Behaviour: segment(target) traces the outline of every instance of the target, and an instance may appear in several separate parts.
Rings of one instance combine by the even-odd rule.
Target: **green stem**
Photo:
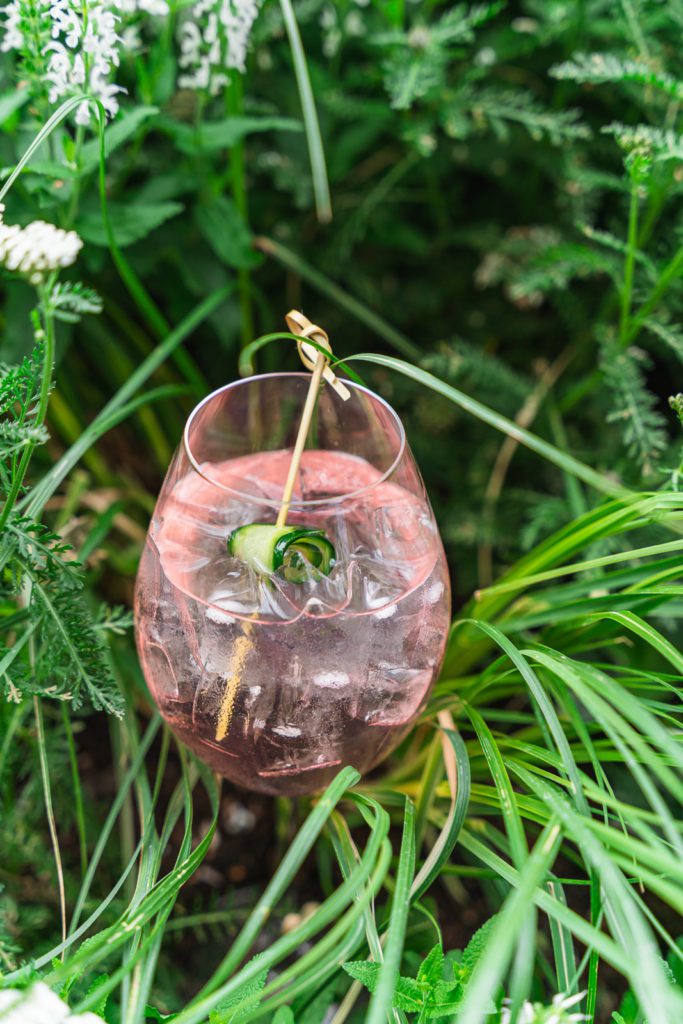
[[[648,298],[637,311],[631,322],[630,328],[625,339],[626,344],[630,344],[638,334],[644,322],[657,305],[671,284],[683,271],[683,246],[681,246],[669,262],[660,276],[659,280]]]
[[[38,405],[35,417],[35,425],[39,427],[43,424],[46,416],[52,378],[54,358],[54,318],[50,300],[50,296],[56,275],[52,274],[48,281],[39,287],[40,302],[44,331],[44,355]],[[21,489],[31,458],[36,446],[36,442],[29,442],[24,450],[0,516],[0,535],[4,529]]]
[[[638,187],[637,183],[632,183],[629,210],[627,242],[627,251],[624,272],[624,282],[621,297],[620,342],[624,345],[628,343],[628,330],[632,299],[635,259],[638,242],[638,218],[639,204]]]
[[[73,183],[71,197],[66,217],[66,225],[69,229],[76,220],[79,206],[82,174],[81,173],[81,159],[82,151],[85,135],[85,126],[79,123],[76,130],[74,160],[76,171]]]
[[[33,697],[37,741],[46,812],[55,861],[58,883],[62,931],[62,941],[66,941],[66,902],[62,861],[53,808],[51,789],[45,743],[44,722],[41,701],[37,695]]]
[[[87,868],[87,843],[83,794],[80,779],[73,729],[66,705],[62,704],[62,716],[67,742],[75,803],[75,812],[79,842],[79,848],[82,874],[85,875]]]
[[[244,222],[248,224],[248,204],[246,182],[246,170],[244,141],[241,139],[229,149],[230,165],[230,178],[234,202]],[[242,346],[247,344],[254,338],[254,328],[251,295],[251,281],[249,269],[241,268],[237,272],[238,290],[241,313],[241,324]],[[241,75],[237,72],[233,72],[232,80],[226,95],[228,113],[232,116],[239,116],[243,108],[243,88]]]

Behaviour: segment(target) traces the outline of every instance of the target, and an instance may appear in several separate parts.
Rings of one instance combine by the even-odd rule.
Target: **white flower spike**
[[[85,5],[79,0],[10,0],[0,11],[4,17],[0,22],[0,50],[29,53],[37,66],[45,66],[44,78],[50,103],[55,104],[72,94],[85,93],[101,103],[110,118],[118,112],[120,92],[126,91],[112,80],[115,70],[119,67],[123,36],[132,34],[139,44],[139,23],[143,17],[163,17],[169,14],[168,0],[91,0]],[[85,102],[77,109],[76,120],[79,124],[88,124],[94,113],[93,104]]]
[[[0,265],[11,271],[25,274],[33,285],[40,284],[49,272],[69,266],[74,263],[84,243],[76,232],[63,230],[53,225],[40,220],[32,222],[24,228],[17,225],[8,225],[3,222],[4,205],[0,203]]]
[[[178,83],[181,87],[196,90],[206,90],[212,95],[217,95],[230,81],[228,71],[232,69],[244,73],[249,38],[253,24],[259,12],[260,0],[197,0],[192,7],[188,16],[181,24],[179,35],[180,51],[179,63],[184,72],[179,76]]]

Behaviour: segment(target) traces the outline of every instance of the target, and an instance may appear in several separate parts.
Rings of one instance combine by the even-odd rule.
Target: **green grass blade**
[[[347,361],[360,361],[382,366],[395,371],[449,399],[465,411],[540,455],[563,471],[571,474],[596,489],[599,493],[611,495],[623,493],[624,489],[607,476],[598,472],[494,410],[422,369],[391,356],[367,353],[350,356]]]
[[[332,220],[332,210],[323,145],[314,97],[303,47],[293,6],[290,0],[279,0],[291,50],[297,84],[299,92],[311,166],[312,179],[318,219],[324,225]]]
[[[521,872],[517,888],[507,899],[494,924],[484,953],[477,965],[467,986],[465,995],[458,1017],[458,1024],[483,1024],[489,1015],[491,1002],[495,998],[514,950],[516,939],[527,918],[529,908],[533,903],[534,893],[542,884],[557,855],[561,841],[561,828],[554,819],[543,830]]]
[[[384,1024],[391,1011],[394,992],[400,972],[401,961],[410,905],[410,894],[415,868],[414,804],[406,799],[404,816],[403,835],[388,930],[388,940],[385,947],[383,960],[376,989],[372,996],[366,1019],[366,1024]]]
[[[470,797],[471,778],[469,761],[466,748],[462,738],[453,725],[453,721],[449,713],[443,712],[438,716],[441,729],[443,757],[446,770],[451,800],[449,811],[444,825],[438,838],[415,878],[411,890],[411,900],[416,901],[422,896],[438,877],[444,864],[448,861],[459,837],[466,815]]]
[[[238,967],[251,948],[272,911],[282,897],[295,874],[310,851],[332,811],[347,790],[359,780],[360,774],[354,769],[347,767],[342,769],[320,798],[297,835],[263,894],[256,904],[235,943],[199,994],[199,998],[212,992]]]

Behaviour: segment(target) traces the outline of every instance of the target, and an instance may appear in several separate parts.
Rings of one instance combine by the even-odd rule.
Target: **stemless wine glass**
[[[310,378],[306,373],[274,373],[235,382],[209,395],[192,412],[160,493],[138,573],[136,592],[136,635],[143,670],[153,697],[173,731],[215,770],[241,786],[271,794],[302,794],[323,788],[344,764],[367,772],[396,746],[424,707],[443,657],[450,615],[450,587],[443,548],[422,481],[397,415],[387,403],[364,387],[348,382],[352,397],[344,402],[327,384],[322,386],[288,514],[288,524],[323,529],[335,548],[336,559],[330,574],[292,583],[275,574],[262,576],[228,552],[226,540],[233,530],[248,523],[275,523]]]

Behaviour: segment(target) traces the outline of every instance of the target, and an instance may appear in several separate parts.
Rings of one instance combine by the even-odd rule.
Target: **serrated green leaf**
[[[417,975],[417,982],[429,986],[435,986],[443,981],[444,952],[441,944],[437,943],[427,955],[420,966]]]
[[[344,970],[354,979],[361,982],[372,993],[376,986],[381,965],[379,963],[364,961],[354,961],[342,964]]]
[[[457,1000],[455,1001],[441,1002],[437,1002],[430,1004],[424,1013],[427,1019],[436,1019],[445,1017],[449,1017],[456,1013],[460,1005],[461,1001]]]
[[[415,979],[400,976],[397,982],[395,990],[392,1004],[396,1009],[408,1012],[418,1012],[423,1007],[425,996],[423,989]]]
[[[479,928],[474,934],[463,952],[460,962],[463,973],[467,976],[471,975],[474,968],[486,949],[490,933],[496,920],[495,914]]]
[[[261,995],[269,970],[265,969],[241,987],[234,993],[216,1006],[209,1016],[210,1024],[239,1024],[251,1015],[261,999]],[[257,956],[252,959],[251,963],[258,961],[261,957]]]

